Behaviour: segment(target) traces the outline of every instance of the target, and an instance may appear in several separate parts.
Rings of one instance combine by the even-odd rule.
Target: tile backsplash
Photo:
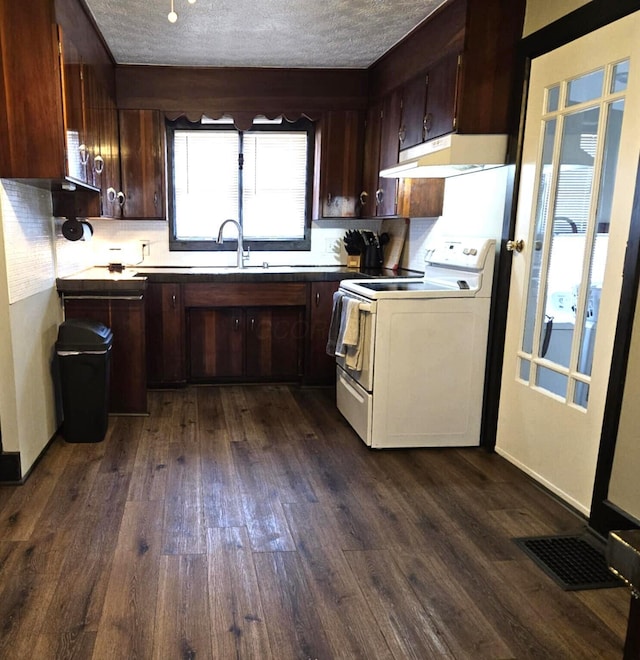
[[[0,211],[3,227],[9,297],[9,302],[13,303],[51,288],[55,280],[55,253],[52,242],[52,221],[51,198],[49,191],[11,180],[0,180]]]

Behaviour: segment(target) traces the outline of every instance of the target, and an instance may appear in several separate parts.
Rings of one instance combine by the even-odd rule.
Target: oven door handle
[[[372,309],[371,304],[367,303],[360,303],[359,306],[359,310],[366,313],[371,313]]]

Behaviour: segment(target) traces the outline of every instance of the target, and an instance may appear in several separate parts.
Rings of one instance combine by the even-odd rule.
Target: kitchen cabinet
[[[405,149],[452,132],[456,129],[456,101],[459,78],[459,66],[462,58],[455,52],[444,56],[419,75],[407,83],[402,90],[402,117],[399,136],[400,150]]]
[[[98,321],[111,328],[113,332],[113,342],[111,360],[111,375],[109,395],[109,412],[119,414],[147,414],[145,339],[145,317],[144,300],[142,296],[95,296],[83,295],[76,298],[69,296],[64,296],[64,312],[67,319],[80,318]]]
[[[92,84],[103,86],[111,97],[115,96],[115,68],[82,4],[74,0],[45,1],[39,2],[0,2],[0,41],[3,51],[3,64],[0,83],[0,96],[3,108],[0,133],[0,177],[48,180],[58,186],[66,181],[95,191],[88,145],[95,126],[86,124],[93,118],[87,115],[86,71],[90,70],[94,77]]]
[[[118,217],[140,219],[165,219],[165,169],[164,126],[160,112],[152,110],[119,110],[119,117],[121,186],[117,193],[120,209]]]
[[[232,307],[208,309],[198,308],[189,310],[189,367],[190,379],[196,381],[298,381],[302,374],[302,352],[304,332],[304,307],[260,307],[252,308]]]
[[[327,355],[326,348],[332,311],[333,295],[339,288],[339,281],[329,281],[325,282],[309,282],[309,300],[307,308],[307,337],[305,359],[305,369],[304,380],[306,384],[319,385],[327,385],[335,383],[336,375],[336,363],[334,357]]]
[[[181,285],[176,283],[149,283],[146,292],[146,349],[147,385],[152,387],[173,386],[186,383],[185,337],[185,318]]]
[[[397,189],[397,180],[379,177],[379,170],[397,163],[399,144],[398,140],[401,114],[401,96],[396,90],[381,101],[372,104],[368,111],[365,132],[363,175],[363,189],[360,196],[362,210],[361,215],[367,217],[396,215]]]
[[[187,311],[187,337],[188,377],[190,381],[211,382],[246,381],[299,381],[302,375],[305,325],[306,283],[248,283],[210,284],[196,283],[184,285],[184,306]]]
[[[314,203],[313,214],[314,218],[331,217],[358,217],[360,213],[360,194],[362,190],[362,167],[364,136],[364,114],[359,111],[330,111],[324,113],[316,129],[316,161],[314,187]]]
[[[429,140],[453,132],[472,134],[494,134],[509,133],[517,123],[521,87],[517,80],[520,73],[517,52],[521,38],[526,1],[522,0],[450,0],[409,35],[375,63],[370,70],[370,94],[373,99],[383,98],[396,89],[405,87],[417,111],[411,128],[412,142],[419,133],[419,109],[421,102],[421,76],[425,84],[425,139]]]

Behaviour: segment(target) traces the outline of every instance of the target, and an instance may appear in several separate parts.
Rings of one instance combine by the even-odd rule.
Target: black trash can
[[[104,439],[108,424],[108,399],[110,375],[110,360],[113,335],[111,329],[99,322],[81,319],[68,319],[59,328],[56,351],[60,374],[63,414],[63,436],[67,442],[76,443],[100,442]]]

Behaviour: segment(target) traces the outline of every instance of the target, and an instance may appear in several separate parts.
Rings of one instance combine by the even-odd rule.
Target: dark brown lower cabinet
[[[223,382],[228,381],[298,381],[302,375],[302,360],[305,335],[304,306],[282,306],[278,307],[259,307],[193,308],[189,309],[188,332],[189,358],[189,379],[195,381]]]
[[[83,298],[75,299],[66,297],[64,301],[65,315],[66,319],[81,318],[100,322],[111,328],[113,335],[113,342],[111,358],[111,372],[109,412],[124,414],[144,414],[148,413],[147,404],[145,347],[145,304],[142,297],[138,298],[132,299],[126,297],[96,298]]]
[[[336,373],[335,358],[326,354],[326,347],[332,310],[333,294],[339,287],[339,281],[330,281],[326,282],[313,282],[309,284],[310,298],[308,305],[308,313],[305,370],[305,384],[326,385],[335,383]]]
[[[152,387],[174,386],[186,383],[185,336],[184,326],[185,320],[182,292],[182,285],[175,283],[148,283],[146,295],[146,342],[147,384]]]

